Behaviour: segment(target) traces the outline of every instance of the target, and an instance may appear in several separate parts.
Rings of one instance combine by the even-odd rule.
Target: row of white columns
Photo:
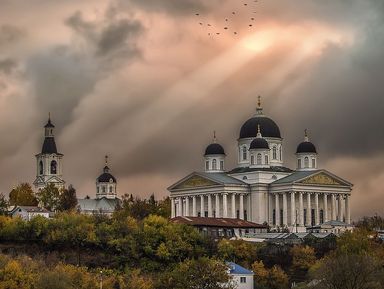
[[[283,226],[292,226],[297,224],[298,226],[311,225],[312,205],[312,195],[314,198],[314,207],[315,213],[314,217],[316,226],[320,224],[320,213],[319,198],[323,198],[323,223],[331,220],[345,221],[349,225],[351,221],[350,212],[350,195],[339,193],[333,194],[306,192],[285,192],[283,193],[274,193],[274,199],[275,219],[277,225],[281,225],[280,195],[282,199]],[[307,213],[306,220],[304,220],[304,194],[306,197],[306,211]],[[330,195],[331,215],[328,217],[328,201]],[[288,220],[288,196],[290,199],[290,220]],[[296,195],[298,195],[299,203],[298,213],[296,210]],[[269,200],[271,203],[272,199],[270,196]]]
[[[197,200],[200,199],[200,216],[205,217],[205,202],[207,199],[207,212],[209,217],[237,218],[236,197],[239,196],[239,218],[244,220],[245,216],[244,214],[245,210],[245,200],[244,195],[249,195],[245,193],[218,193],[216,194],[205,194],[189,196],[177,197],[171,197],[171,217],[173,218],[177,216],[188,216],[197,217],[198,215]],[[231,208],[230,206],[231,212],[229,212],[228,199],[230,194]],[[190,207],[190,199],[192,199],[192,212],[189,211]],[[222,200],[220,200],[220,196],[222,196]],[[214,207],[215,213],[215,217],[213,209]],[[222,204],[222,210],[220,209]],[[248,199],[248,204],[250,203]]]

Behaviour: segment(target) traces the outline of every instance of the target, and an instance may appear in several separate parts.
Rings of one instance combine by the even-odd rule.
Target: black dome
[[[109,173],[104,173],[98,177],[97,181],[100,183],[109,183],[112,178],[112,180],[113,183],[116,183],[116,180],[114,176],[113,176]]]
[[[251,142],[250,149],[269,149],[269,145],[267,141],[264,138],[258,137]]]
[[[252,138],[256,137],[258,125],[260,125],[262,137],[266,137],[281,138],[280,130],[276,123],[271,119],[267,117],[261,116],[257,116],[252,118],[251,118],[246,121],[241,128],[240,135],[240,139],[245,138]]]
[[[304,141],[298,145],[296,153],[317,153],[316,146],[315,148],[314,144],[308,141]]]
[[[43,144],[42,149],[42,154],[58,154],[57,149],[54,138],[52,137],[46,137]]]
[[[225,153],[224,149],[220,144],[216,143],[212,143],[206,148],[205,152],[205,156],[210,155],[225,155]]]

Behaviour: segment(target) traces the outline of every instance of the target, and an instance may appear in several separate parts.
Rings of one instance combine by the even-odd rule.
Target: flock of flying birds
[[[194,15],[200,18],[200,22],[197,23],[203,28],[207,29],[208,36],[220,35],[222,33],[227,31],[233,33],[233,35],[238,35],[238,32],[232,24],[237,16],[242,12],[238,9],[232,11],[230,15],[224,18],[224,22],[221,27],[215,26],[208,22],[202,22],[201,15],[199,12]],[[260,0],[253,0],[252,2],[248,1],[244,2],[243,0],[241,3],[243,8],[245,8],[248,13],[249,17],[249,23],[247,27],[252,28],[254,25],[256,11],[256,4]]]

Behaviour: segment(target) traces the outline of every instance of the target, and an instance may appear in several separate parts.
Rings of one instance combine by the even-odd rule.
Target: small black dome
[[[256,137],[258,125],[261,127],[261,133],[263,137],[266,137],[281,138],[280,130],[276,123],[271,119],[267,117],[263,116],[256,116],[254,117],[249,119],[245,122],[241,128],[240,133],[240,139],[245,138],[252,138]]]
[[[205,152],[205,156],[210,155],[225,155],[225,153],[224,149],[220,144],[216,143],[212,143],[206,148]]]
[[[317,155],[317,151],[316,148],[313,143],[312,143],[308,141],[304,141],[298,145],[296,153],[316,153]]]
[[[116,183],[116,180],[114,176],[109,173],[104,173],[98,177],[97,180],[100,183],[109,183],[112,178],[112,180],[113,183]]]
[[[264,138],[258,137],[252,141],[250,146],[250,150],[255,149],[268,149],[269,151],[269,145],[267,141]]]
[[[42,154],[58,154],[57,149],[54,138],[52,137],[45,137],[44,142],[42,148]]]

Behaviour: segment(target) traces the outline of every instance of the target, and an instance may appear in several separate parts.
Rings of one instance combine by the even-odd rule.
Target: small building
[[[33,218],[37,216],[41,216],[47,218],[49,218],[51,214],[54,214],[52,212],[44,208],[39,207],[35,206],[16,206],[11,210],[10,215],[13,217],[19,217],[23,219],[24,220],[29,221]]]
[[[88,198],[82,199],[77,199],[78,203],[77,207],[78,211],[84,214],[90,215],[101,214],[111,216],[116,209],[120,204],[120,199],[117,198],[113,199],[109,199],[105,197],[103,197],[99,199],[92,199]]]
[[[239,265],[232,262],[228,262],[227,264],[229,268],[229,274],[230,274],[232,278],[232,282],[235,286],[235,288],[240,289],[253,289],[254,287],[254,273],[251,271]]]
[[[176,223],[190,225],[195,227],[201,232],[205,235],[210,236],[214,238],[225,238],[240,237],[248,233],[258,233],[267,232],[268,227],[266,225],[262,225],[251,222],[244,220],[239,219],[223,218],[215,218],[193,217],[186,217],[180,216],[171,219],[171,222]]]
[[[352,231],[354,228],[354,226],[341,221],[336,220],[332,220],[315,226],[309,227],[307,228],[307,232],[316,233],[329,233],[338,234],[343,233],[346,231]]]
[[[87,197],[84,199],[77,199],[78,203],[77,208],[80,213],[91,215],[96,214],[101,214],[111,216],[116,209],[121,203],[121,200],[117,196],[117,179],[110,173],[110,169],[108,166],[108,156],[105,156],[105,165],[102,173],[96,180],[96,198],[94,199]]]

